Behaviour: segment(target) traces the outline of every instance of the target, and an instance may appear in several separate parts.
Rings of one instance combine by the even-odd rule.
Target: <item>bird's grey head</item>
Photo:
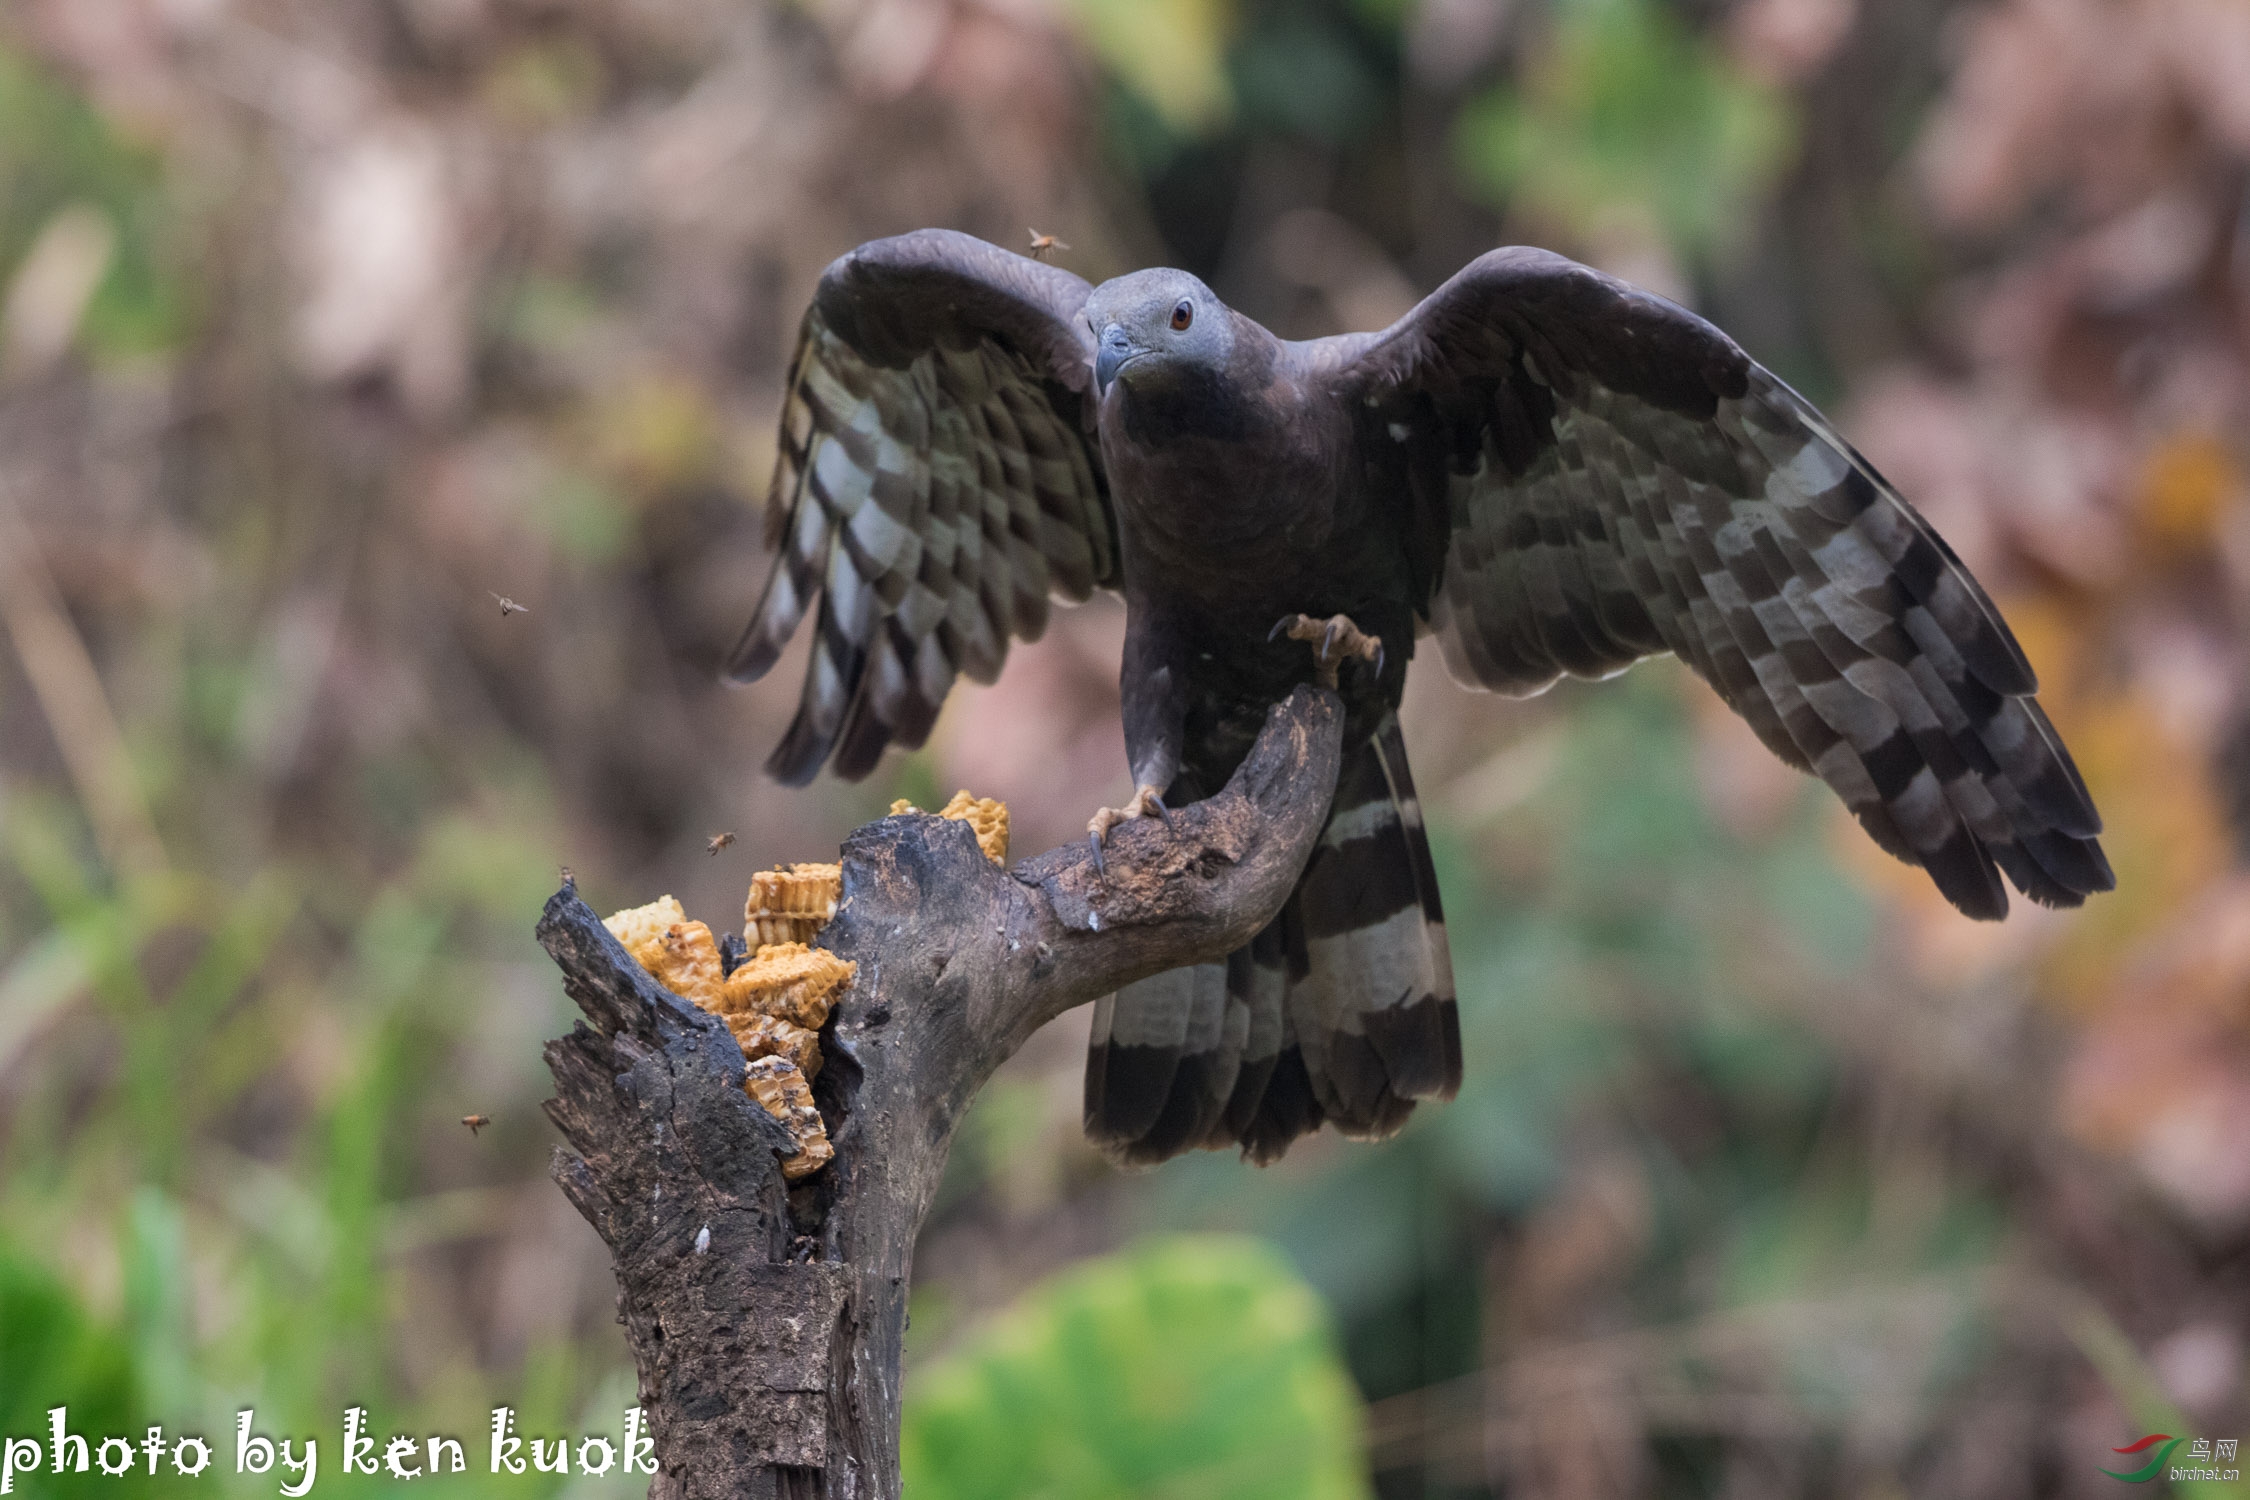
[[[1189,374],[1223,370],[1232,351],[1234,331],[1225,305],[1197,277],[1177,269],[1155,268],[1112,279],[1093,290],[1085,312],[1097,343],[1095,370],[1098,392],[1105,395],[1113,382],[1122,378],[1131,389],[1157,390]]]

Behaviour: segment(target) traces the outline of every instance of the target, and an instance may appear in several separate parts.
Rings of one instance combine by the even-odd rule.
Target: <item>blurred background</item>
[[[231,1472],[233,1412],[321,1441],[331,1491],[342,1407],[370,1405],[379,1429],[480,1439],[489,1405],[514,1404],[526,1433],[615,1432],[633,1387],[603,1247],[550,1184],[540,1043],[572,1018],[530,927],[565,864],[604,911],[669,892],[724,926],[755,867],[821,856],[894,797],[1002,796],[1028,855],[1129,792],[1115,708],[1121,605],[1069,610],[988,689],[958,690],[928,750],[795,793],[757,773],[794,703],[801,652],[747,691],[715,679],[765,575],[758,523],[788,347],[819,269],[861,239],[942,224],[1024,248],[1036,230],[1083,276],[1175,263],[1289,337],[1379,326],[1494,243],[1544,243],[1693,305],[1812,398],[1931,517],[2004,605],[2105,815],[2120,889],[2078,913],[1961,920],[1668,661],[1522,703],[1464,693],[1425,660],[1406,717],[1451,912],[1469,1082],[1383,1146],[1312,1139],[1266,1172],[1214,1155],[1122,1176],[1079,1136],[1083,1013],[1043,1032],[974,1106],[917,1263],[909,1469],[918,1496],[2106,1495],[2113,1449],[2149,1431],[2250,1439],[2250,692],[2250,6],[2202,0],[7,0],[0,32],[0,1434],[42,1433],[57,1403],[83,1432],[202,1431]],[[615,1476],[508,1479],[511,1493],[635,1494]],[[268,1494],[230,1473],[99,1485]]]

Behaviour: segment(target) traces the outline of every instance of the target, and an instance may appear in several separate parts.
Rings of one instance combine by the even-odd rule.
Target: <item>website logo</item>
[[[2108,1476],[2125,1482],[2144,1483],[2156,1478],[2161,1472],[2172,1451],[2186,1439],[2159,1433],[2146,1436],[2131,1445],[2112,1449],[2115,1454],[2136,1455],[2152,1448],[2157,1450],[2142,1467],[2128,1472],[2121,1472],[2105,1469],[2101,1471]]]
[[[2175,1479],[2233,1480],[2240,1477],[2240,1470],[2205,1467],[2213,1463],[2232,1464],[2238,1452],[2238,1439],[2213,1440],[2206,1438],[2190,1439],[2156,1432],[2127,1446],[2111,1449],[2115,1454],[2135,1456],[2149,1454],[2140,1467],[2124,1472],[2103,1468],[2101,1472],[2125,1483],[2145,1483],[2165,1474],[2168,1460],[2181,1443],[2190,1443],[2187,1466],[2171,1469],[2168,1477]]]

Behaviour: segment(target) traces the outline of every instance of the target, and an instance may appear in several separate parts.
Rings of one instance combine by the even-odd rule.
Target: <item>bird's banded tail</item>
[[[1276,1160],[1293,1140],[1331,1121],[1348,1136],[1381,1137],[1401,1127],[1418,1097],[1450,1097],[1460,1081],[1461,1063],[1454,984],[1435,874],[1396,719],[1387,715],[1377,732],[1346,759],[1328,819],[1296,889],[1272,924],[1223,962],[1178,969],[1142,980],[1097,1003],[1086,1074],[1085,1121],[1089,1136],[1123,1163],[1151,1164],[1192,1148],[1237,1145],[1256,1162]]]

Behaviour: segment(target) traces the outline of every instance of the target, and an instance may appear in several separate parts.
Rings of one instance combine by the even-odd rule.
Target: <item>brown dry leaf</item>
[[[2187,1210],[2217,1232],[2237,1233],[2250,1218],[2250,1056],[2237,1046],[2229,1056],[2200,1055],[2191,1061],[2192,1076],[2175,1076],[2174,1086],[2144,1131],[2135,1154],[2143,1172]]]
[[[2057,721],[2069,715],[2073,705],[2093,692],[2090,681],[2095,659],[2094,640],[2101,622],[2095,611],[2058,593],[2001,596],[1995,601],[2039,682],[2039,702]],[[2075,744],[2065,728],[2065,744]]]
[[[1934,112],[1919,151],[1922,179],[1941,218],[1972,228],[1993,228],[2020,210],[2033,195],[2062,179],[2082,197],[2109,198],[2140,177],[2163,152],[2169,90],[2149,19],[2162,5],[2116,6],[2101,0],[2018,0],[1980,11],[1966,28],[1960,64],[1948,96]]]
[[[2160,555],[2193,554],[2211,550],[2219,535],[2221,518],[2229,503],[2243,493],[2243,475],[2228,446],[2207,433],[2173,433],[2155,447],[2143,462],[2134,499],[2134,519],[2145,544]]]
[[[1727,15],[1726,30],[1730,53],[1751,76],[1774,85],[1804,81],[1821,68],[1844,41],[1858,17],[1858,0],[1743,0]]]
[[[2146,944],[2080,1035],[2065,1076],[2061,1115],[2070,1131],[2096,1147],[2137,1156],[2147,1174],[2192,1213],[2209,1221],[2234,1222],[2250,1211],[2250,1060],[2250,881],[2237,875],[2190,905],[2163,935]]]
[[[430,419],[458,411],[472,381],[470,325],[482,247],[468,221],[469,190],[460,179],[471,155],[464,140],[401,109],[374,115],[307,156],[295,189],[293,249],[304,293],[293,327],[296,362],[314,380],[337,386],[379,380],[391,382],[412,412]]]
[[[2250,152],[2250,9],[2235,0],[2171,0],[2152,7],[2155,38],[2180,93],[2191,101],[2206,127],[2237,154]]]
[[[2117,877],[2117,890],[2094,901],[2076,915],[2042,966],[2058,1000],[2081,1015],[2105,1003],[2121,959],[2167,926],[2228,868],[2231,858],[2222,806],[2213,785],[2207,756],[2164,735],[2161,706],[2148,701],[2137,686],[2083,705],[2057,702],[2053,715],[2105,819],[2104,846]]]

